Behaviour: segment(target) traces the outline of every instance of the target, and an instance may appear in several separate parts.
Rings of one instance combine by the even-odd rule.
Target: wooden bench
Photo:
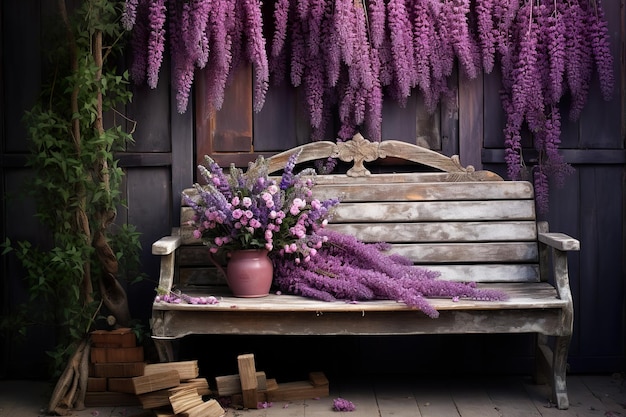
[[[190,207],[182,207],[180,229],[153,244],[153,254],[162,256],[159,286],[167,290],[176,288],[190,295],[213,295],[219,298],[219,304],[205,305],[153,303],[152,334],[164,362],[174,360],[171,341],[193,334],[306,335],[399,335],[489,333],[537,333],[536,376],[543,376],[552,387],[553,399],[561,409],[569,408],[566,386],[566,364],[573,323],[573,307],[568,274],[567,251],[580,249],[578,240],[559,233],[549,233],[547,224],[536,219],[532,184],[522,181],[505,181],[495,173],[461,166],[457,157],[450,158],[424,148],[398,141],[369,142],[358,135],[346,143],[314,142],[270,157],[271,172],[278,172],[292,153],[302,147],[299,163],[331,157],[355,163],[345,174],[318,175],[314,191],[319,199],[338,197],[342,200],[329,227],[353,235],[366,242],[389,242],[394,251],[412,259],[414,263],[441,273],[441,279],[478,282],[479,287],[503,290],[511,297],[505,301],[487,301],[439,299],[429,300],[441,315],[435,319],[395,301],[381,300],[355,303],[319,301],[298,296],[272,294],[268,297],[247,299],[230,297],[222,277],[210,264],[206,248],[191,236],[191,229],[183,225],[192,215]],[[370,173],[363,163],[384,158],[402,162],[403,173]]]

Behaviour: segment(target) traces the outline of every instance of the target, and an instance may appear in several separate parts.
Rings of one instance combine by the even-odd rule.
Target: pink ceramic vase
[[[226,271],[227,283],[234,296],[250,298],[268,296],[273,278],[273,266],[266,249],[245,249],[231,252]]]

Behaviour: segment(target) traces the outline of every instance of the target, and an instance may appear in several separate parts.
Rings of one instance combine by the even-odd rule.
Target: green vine
[[[124,266],[133,265],[140,252],[138,233],[132,226],[115,226],[116,209],[121,203],[120,185],[123,174],[114,157],[114,152],[122,150],[132,139],[132,125],[130,134],[123,126],[129,123],[120,109],[131,100],[132,95],[128,88],[128,73],[118,71],[115,64],[119,62],[125,41],[120,21],[122,2],[103,0],[84,0],[71,11],[66,10],[65,0],[57,0],[62,34],[56,40],[50,58],[50,76],[37,103],[24,117],[31,145],[27,165],[34,175],[27,187],[37,204],[37,217],[50,239],[50,247],[38,247],[28,241],[12,242],[6,239],[3,254],[13,252],[24,268],[29,298],[14,314],[3,319],[0,324],[4,330],[17,327],[23,335],[29,326],[36,323],[53,324],[57,330],[59,349],[51,354],[59,364],[66,358],[65,351],[90,331],[108,294],[121,272],[138,271],[136,267],[120,269],[120,263]]]

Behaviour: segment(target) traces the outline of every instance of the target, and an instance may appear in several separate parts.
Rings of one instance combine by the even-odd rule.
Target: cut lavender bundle
[[[475,284],[440,280],[439,273],[422,268],[413,266],[410,261],[396,254],[389,255],[382,251],[386,246],[379,244],[368,244],[358,241],[355,237],[324,229],[322,234],[328,239],[316,252],[316,256],[305,262],[298,263],[280,256],[274,257],[275,283],[282,292],[291,293],[327,301],[343,300],[350,301],[360,301],[382,299],[397,300],[422,311],[430,317],[435,318],[440,314],[430,304],[426,297],[470,298],[480,300],[503,300],[508,297],[500,291],[477,289]]]

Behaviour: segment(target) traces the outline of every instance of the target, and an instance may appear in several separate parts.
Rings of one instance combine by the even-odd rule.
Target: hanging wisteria
[[[577,120],[585,104],[595,66],[603,96],[609,100],[613,90],[613,59],[610,51],[608,29],[599,0],[274,0],[263,10],[260,0],[126,0],[123,21],[126,27],[133,30],[132,43],[134,55],[131,71],[134,81],[156,87],[167,37],[172,61],[172,82],[180,112],[186,111],[195,69],[202,68],[209,72],[207,91],[202,92],[215,110],[221,108],[226,84],[231,73],[242,62],[251,63],[254,71],[254,111],[262,109],[270,77],[274,83],[287,82],[302,89],[312,131],[312,140],[325,139],[336,133],[339,140],[350,138],[359,129],[373,140],[381,140],[382,100],[387,96],[403,105],[412,94],[421,94],[427,109],[433,113],[441,101],[455,99],[454,87],[447,83],[457,64],[461,76],[472,79],[499,66],[502,74],[502,103],[507,119],[503,134],[509,178],[518,179],[524,166],[521,139],[525,131],[530,132],[540,157],[534,175],[540,209],[547,207],[547,179],[549,175],[560,182],[569,169],[558,152],[563,98],[568,97],[570,119]],[[340,123],[338,132],[327,132],[328,122],[337,116]]]
[[[570,103],[569,118],[574,121],[578,119],[586,102],[595,63],[599,77],[601,92],[606,100],[610,99],[614,87],[613,62],[609,47],[607,26],[599,0],[572,0],[566,1],[544,0],[523,1],[515,0],[502,3],[496,0],[477,0],[477,7],[479,26],[488,32],[479,31],[485,71],[491,67],[494,55],[499,55],[502,75],[502,105],[507,117],[505,129],[505,152],[509,179],[519,179],[524,165],[522,150],[522,132],[525,127],[532,134],[534,146],[539,155],[533,174],[538,207],[545,212],[548,207],[548,177],[553,178],[557,183],[562,183],[565,177],[572,169],[563,159],[558,150],[561,132],[561,110],[565,111],[562,99],[567,93]]]
[[[262,108],[269,82],[269,71],[263,31],[261,4],[260,0],[186,0],[126,0],[122,21],[126,28],[133,31],[131,41],[133,53],[131,72],[133,80],[139,84],[145,80],[151,88],[156,88],[163,57],[167,31],[172,62],[172,83],[176,96],[178,112],[184,113],[187,109],[189,96],[196,68],[205,69],[211,73],[205,93],[214,109],[220,110],[223,102],[224,92],[229,75],[242,61],[251,62],[254,68],[255,80],[254,110],[258,111]]]

